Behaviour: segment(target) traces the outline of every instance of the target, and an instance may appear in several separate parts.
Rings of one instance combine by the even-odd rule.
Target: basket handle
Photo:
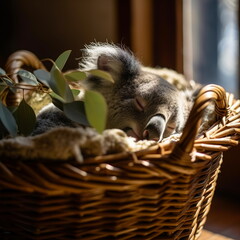
[[[32,70],[38,69],[42,69],[46,70],[45,66],[41,62],[36,55],[29,51],[25,50],[19,50],[10,55],[7,60],[5,67],[6,72],[9,76],[15,83],[19,83],[20,81],[16,73],[21,69],[26,69],[30,68]],[[6,99],[6,104],[9,106],[18,106],[20,102],[21,97],[20,96],[19,90],[17,90],[13,93],[14,92],[9,92]],[[28,92],[30,91],[25,91]]]
[[[211,102],[215,102],[215,113],[221,117],[227,114],[228,107],[226,97],[226,93],[224,89],[220,86],[213,84],[209,84],[202,88],[199,93],[193,106],[186,123],[181,137],[179,141],[175,147],[172,153],[172,157],[175,159],[183,159],[186,154],[189,155],[192,151],[194,146],[194,142],[200,126],[204,111]]]
[[[46,70],[45,66],[42,63],[36,55],[29,51],[25,50],[19,50],[10,55],[7,60],[5,68],[7,74],[9,74],[12,79],[17,83],[19,82],[19,81],[16,74],[18,71],[24,67],[27,67],[33,69],[42,69]]]

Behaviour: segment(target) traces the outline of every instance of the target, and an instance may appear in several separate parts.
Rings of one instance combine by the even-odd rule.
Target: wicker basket
[[[90,240],[99,239],[117,239],[126,240],[135,239],[194,240],[198,238],[205,222],[211,204],[222,159],[222,152],[237,144],[240,137],[240,101],[234,99],[232,94],[226,94],[222,88],[215,85],[208,85],[202,89],[194,105],[181,138],[174,143],[170,142],[157,143],[153,146],[137,152],[126,152],[85,159],[83,164],[72,161],[65,162],[31,161],[19,161],[3,158],[0,153],[0,225],[1,239],[32,239],[36,240],[55,239],[86,239]],[[222,117],[207,131],[203,135],[196,137],[202,115],[205,108],[213,100],[216,104],[216,112]]]

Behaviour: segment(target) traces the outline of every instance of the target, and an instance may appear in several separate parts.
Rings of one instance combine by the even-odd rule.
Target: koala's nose
[[[143,132],[143,138],[145,139],[157,141],[161,141],[163,137],[163,134],[165,130],[166,125],[166,121],[163,115],[156,115],[152,117],[146,125],[146,126]]]

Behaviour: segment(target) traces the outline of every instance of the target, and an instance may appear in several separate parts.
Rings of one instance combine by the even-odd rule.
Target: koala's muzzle
[[[146,126],[143,132],[143,138],[145,139],[157,141],[161,141],[163,137],[163,134],[165,130],[166,126],[166,121],[163,115],[155,115],[150,119],[146,125]]]

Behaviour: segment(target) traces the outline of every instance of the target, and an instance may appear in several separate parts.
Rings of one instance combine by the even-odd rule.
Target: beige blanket
[[[101,134],[99,134],[94,130],[90,128],[81,128],[59,127],[43,134],[31,137],[19,137],[1,140],[0,143],[0,160],[8,159],[31,160],[42,160],[40,159],[58,160],[65,161],[63,160],[74,159],[82,163],[84,157],[89,157],[103,155],[105,154],[139,150],[154,144],[152,141],[143,141],[136,143],[134,139],[127,136],[123,131],[116,129],[106,130]]]

